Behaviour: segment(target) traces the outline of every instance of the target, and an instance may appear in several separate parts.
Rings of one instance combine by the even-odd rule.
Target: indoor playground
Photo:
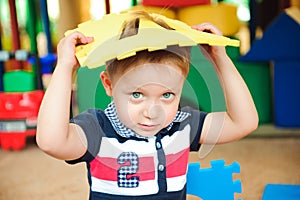
[[[246,137],[233,143],[203,146],[201,152],[190,152],[186,180],[187,200],[300,200],[300,194],[300,50],[300,0],[294,0],[76,0],[0,0],[0,200],[37,200],[68,199],[77,200],[88,199],[89,187],[86,178],[86,164],[69,165],[63,161],[52,158],[39,149],[35,141],[38,111],[57,61],[57,43],[73,29],[94,31],[106,46],[103,57],[111,59],[122,58],[135,54],[137,50],[133,51],[125,48],[118,50],[126,52],[117,56],[108,46],[115,45],[112,37],[118,30],[114,28],[117,23],[123,23],[120,16],[128,11],[135,10],[142,10],[168,17],[177,27],[190,26],[210,22],[220,29],[225,37],[221,40],[212,36],[207,37],[207,44],[216,45],[225,44],[227,53],[246,83],[253,98],[259,117],[259,124],[257,129]],[[192,44],[191,52],[190,71],[183,89],[180,105],[188,105],[206,112],[226,110],[225,99],[220,83],[211,63],[206,60],[197,46],[197,38],[192,35],[194,43],[189,40],[180,39],[180,45]],[[98,74],[105,69],[105,62],[98,59],[97,55],[87,51],[76,54],[80,62],[93,67],[82,66],[74,73],[70,111],[71,117],[90,108],[105,109],[112,99],[106,95]],[[161,31],[155,45],[148,47],[148,51],[166,48],[170,41],[180,36],[167,34]],[[93,22],[99,20],[107,26],[107,30],[94,30]],[[148,46],[136,37],[131,37],[131,43]],[[85,59],[86,53],[98,62],[92,63]]]

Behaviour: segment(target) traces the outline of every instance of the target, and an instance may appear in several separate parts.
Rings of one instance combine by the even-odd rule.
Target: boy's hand
[[[60,66],[69,67],[75,70],[79,67],[79,64],[77,59],[75,55],[75,48],[77,45],[86,44],[93,42],[93,37],[88,37],[79,32],[74,32],[69,35],[60,40],[60,41],[57,48],[58,54],[58,61]]]
[[[218,59],[216,58],[221,57],[225,55],[226,55],[226,51],[224,46],[211,46],[207,44],[201,44],[201,47],[203,47],[211,57],[213,59]],[[203,23],[203,24],[192,26],[193,29],[205,32],[211,33],[222,36],[222,32],[213,25],[209,23]]]

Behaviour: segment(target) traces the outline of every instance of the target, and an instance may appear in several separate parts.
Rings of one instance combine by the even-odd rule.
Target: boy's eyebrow
[[[175,86],[171,87],[164,87],[166,88],[164,92],[171,92],[175,94],[178,92],[179,92],[177,87]],[[136,89],[137,91],[140,90],[144,90],[142,88],[143,86],[139,87],[137,87]]]

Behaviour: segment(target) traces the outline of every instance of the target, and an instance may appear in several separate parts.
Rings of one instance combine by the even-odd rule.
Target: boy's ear
[[[112,83],[109,77],[107,72],[105,71],[104,71],[100,73],[100,78],[101,80],[107,95],[110,96],[112,96]]]

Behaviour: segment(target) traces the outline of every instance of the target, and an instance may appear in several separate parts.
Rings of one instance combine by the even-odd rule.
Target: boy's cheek
[[[119,97],[118,99],[117,97],[115,103],[116,107],[118,116],[123,124],[128,125],[132,125],[135,117],[133,117],[137,115],[137,111],[131,106],[130,105],[128,101],[129,100],[124,97]]]

